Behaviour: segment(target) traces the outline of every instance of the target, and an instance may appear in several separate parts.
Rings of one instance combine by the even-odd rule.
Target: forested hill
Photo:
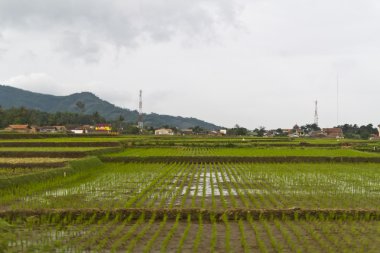
[[[60,112],[69,112],[85,114],[91,114],[98,112],[100,115],[108,120],[112,120],[119,119],[121,115],[127,122],[137,122],[138,112],[135,110],[131,110],[118,107],[104,100],[89,92],[85,92],[77,93],[66,96],[56,96],[32,92],[4,85],[0,85],[0,104],[2,108],[6,109],[14,107],[23,107],[51,113]],[[174,126],[182,129],[197,126],[207,129],[219,129],[219,127],[213,124],[194,118],[189,118],[176,116],[162,115],[154,113],[144,115],[144,124],[147,126],[160,127],[164,125]]]

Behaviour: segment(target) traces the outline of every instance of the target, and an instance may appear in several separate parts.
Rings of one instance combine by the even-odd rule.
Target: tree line
[[[138,134],[139,130],[134,123],[128,122],[121,116],[116,120],[112,121],[108,121],[97,112],[89,115],[81,113],[60,112],[52,113],[44,112],[33,109],[28,109],[24,107],[4,109],[0,106],[0,128],[4,128],[12,124],[26,124],[39,126],[66,125],[92,125],[100,123],[111,123],[115,131],[117,131],[128,134]],[[346,138],[367,139],[374,135],[379,135],[378,129],[371,124],[360,126],[356,124],[345,124],[337,126],[342,129],[343,133]],[[243,136],[255,134],[257,136],[263,136],[267,131],[264,126],[251,131],[236,124],[234,127],[227,130],[227,135]],[[301,129],[306,133],[310,133],[321,129],[315,124],[307,124],[299,127]],[[196,126],[191,128],[195,134],[200,134],[207,131],[200,126]],[[283,133],[281,129],[277,129],[278,136],[284,136],[289,133]],[[150,133],[154,131],[154,128],[150,127],[144,130]],[[171,128],[177,131],[177,128],[166,125],[165,128]]]
[[[24,107],[17,108],[3,109],[0,105],[0,128],[4,128],[12,124],[25,124],[41,126],[64,125],[83,125],[90,124],[105,123],[106,121],[100,114],[96,112],[91,115],[80,114],[78,113],[60,112],[52,113],[42,112],[38,110],[28,109]]]
[[[343,133],[346,138],[367,139],[371,137],[373,135],[377,135],[379,134],[378,129],[371,124],[359,126],[355,124],[354,125],[350,124],[344,124],[337,127],[342,128]]]

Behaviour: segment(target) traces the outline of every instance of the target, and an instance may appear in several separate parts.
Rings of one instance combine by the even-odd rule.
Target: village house
[[[68,127],[69,132],[76,134],[86,134],[92,132],[94,129],[94,127],[89,125],[82,125],[84,126],[72,127]]]
[[[86,132],[86,130],[82,128],[78,127],[80,128],[71,129],[70,132],[76,134],[85,134]]]
[[[181,131],[182,135],[193,135],[194,133],[192,129],[182,129]]]
[[[37,128],[38,132],[43,133],[65,133],[66,131],[66,130],[65,126],[42,126]]]
[[[221,133],[218,131],[209,131],[208,134],[210,136],[221,136]]]
[[[110,133],[112,130],[112,125],[110,124],[96,124],[95,127],[95,131],[97,132],[106,133]]]
[[[297,124],[291,129],[286,129],[284,130],[288,130],[288,137],[297,137],[304,136],[304,132]]]
[[[285,136],[285,134],[288,135],[292,133],[292,129],[281,129],[282,132]]]
[[[221,135],[227,135],[227,129],[220,129],[219,131]]]
[[[263,135],[266,137],[272,137],[276,136],[277,132],[276,130],[269,130]]]
[[[379,140],[380,138],[380,125],[378,125],[378,133],[376,136],[375,134],[371,136],[370,140]]]
[[[174,135],[174,131],[171,129],[162,128],[160,129],[155,130],[155,135]]]
[[[21,133],[35,133],[37,132],[36,128],[31,126],[27,124],[21,124],[19,125],[10,125],[6,128],[4,129],[5,131]]]
[[[318,130],[310,132],[309,136],[313,138],[326,138],[327,136],[325,132],[324,134],[324,132],[320,130]]]
[[[339,139],[340,138],[344,138],[343,132],[341,128],[323,128],[322,130],[326,135],[327,138],[335,138]]]

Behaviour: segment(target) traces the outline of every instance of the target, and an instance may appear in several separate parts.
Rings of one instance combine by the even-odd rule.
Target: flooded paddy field
[[[268,139],[264,141],[273,143],[271,147],[245,147],[247,140],[229,139],[207,139],[207,146],[202,146],[205,139],[177,138],[171,139],[141,138],[76,138],[3,142],[1,162],[5,165],[0,169],[0,252],[267,252],[377,252],[380,247],[380,163],[375,162],[380,153],[355,150],[331,141],[314,141],[313,147],[280,148],[274,145],[294,143],[289,139]],[[283,158],[278,164],[269,159],[251,161],[220,159],[228,156],[248,158],[255,157]],[[111,162],[97,158],[141,157],[140,161]],[[156,142],[160,145],[185,142],[196,147],[165,147],[145,146]],[[341,161],[310,159],[308,157],[345,158]],[[231,141],[237,148],[215,146],[220,141],[229,146]],[[351,157],[358,157],[372,162],[352,162]],[[288,156],[307,157],[290,163]],[[38,152],[43,153],[44,157],[32,157],[29,153]],[[82,155],[77,157],[65,155],[68,151]],[[148,159],[153,157],[166,157],[167,161]],[[252,144],[262,139],[251,139]],[[137,144],[145,147],[129,147]],[[298,140],[297,145],[306,145]],[[181,161],[182,156],[189,158]],[[364,146],[368,143],[357,143]]]
[[[198,207],[212,209],[245,207],[258,209],[289,208],[356,208],[375,209],[380,208],[380,172],[377,164],[270,164],[228,163],[221,164],[163,163],[129,163],[125,164],[117,163],[111,163],[100,169],[92,171],[90,175],[69,185],[52,189],[48,189],[17,198],[14,202],[9,204],[8,208],[148,208],[169,208],[173,207],[190,208]]]

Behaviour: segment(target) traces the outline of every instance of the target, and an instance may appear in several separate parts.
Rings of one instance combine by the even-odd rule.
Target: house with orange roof
[[[15,124],[13,125],[9,125],[6,129],[5,127],[5,131],[21,133],[35,133],[37,132],[36,128],[31,126],[27,124]]]

